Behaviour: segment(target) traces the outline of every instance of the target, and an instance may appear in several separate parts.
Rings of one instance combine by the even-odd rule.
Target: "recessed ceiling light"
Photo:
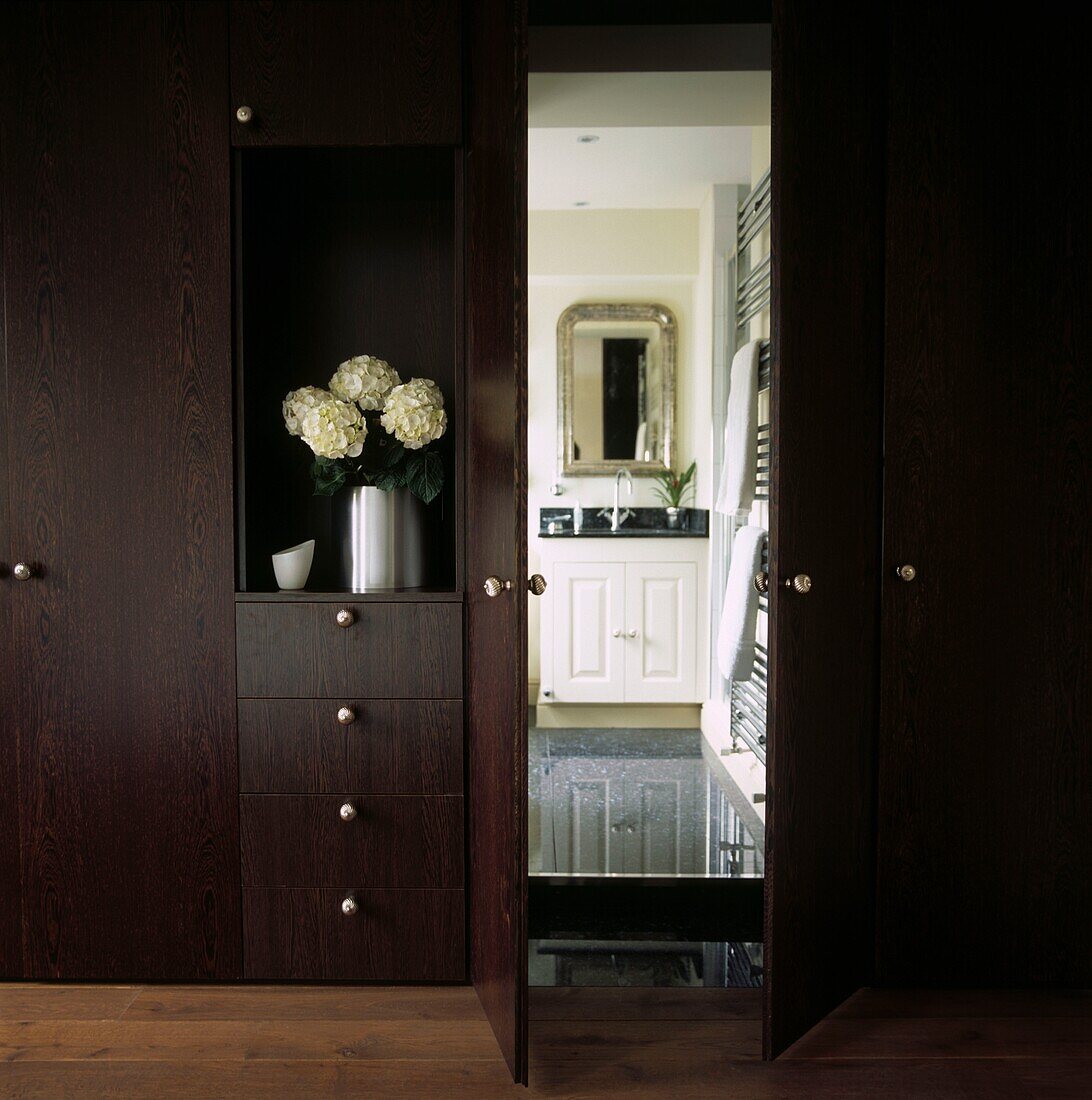
[[[600,140],[598,135],[590,134],[585,134],[577,137],[578,143],[589,144],[598,142]]]
[[[589,206],[589,201],[585,200],[574,201],[573,205],[576,207],[585,207]]]

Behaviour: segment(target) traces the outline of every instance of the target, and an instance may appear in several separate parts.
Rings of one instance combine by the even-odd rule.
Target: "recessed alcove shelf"
[[[444,491],[428,508],[429,589],[392,591],[381,598],[395,600],[460,598],[461,556],[460,508],[462,463],[460,177],[454,148],[247,149],[236,152],[234,168],[237,467],[237,587],[243,600],[267,593],[270,599],[376,599],[376,594],[337,592],[333,571],[330,498],[314,497],[309,471],[312,456],[304,444],[286,433],[280,407],[286,392],[307,385],[325,386],[340,362],[356,354],[369,354],[387,360],[403,379],[434,378],[444,395],[450,427],[439,448],[447,471]],[[315,560],[306,593],[278,593],[270,558],[271,553],[309,538],[316,538]]]
[[[451,589],[425,588],[392,588],[365,592],[339,591],[312,591],[236,592],[235,603],[279,603],[302,602],[313,603],[380,602],[384,603],[407,602],[459,603],[463,602],[463,592]]]

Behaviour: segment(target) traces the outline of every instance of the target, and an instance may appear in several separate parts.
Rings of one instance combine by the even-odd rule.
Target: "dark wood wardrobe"
[[[526,10],[520,0],[240,3],[9,3],[0,15],[0,191],[4,421],[0,444],[0,979],[117,981],[288,980],[473,981],[517,1080],[527,1068],[526,441]],[[1088,202],[1072,155],[1088,146],[1088,91],[1076,84],[1075,38],[1058,25],[979,24],[941,4],[901,8],[773,2],[774,328],[770,695],[766,904],[766,1053],[776,1055],[861,984],[1089,983],[1092,753],[1088,736],[1089,510]],[[269,553],[330,529],[329,509],[312,496],[305,459],[280,422],[280,399],[363,351],[438,380],[448,400],[447,484],[429,522],[433,587],[415,592],[341,593],[320,553],[307,593],[278,593]],[[1016,181],[1008,155],[1010,134],[1023,139],[1030,166]],[[806,597],[782,585],[803,571],[814,581]]]

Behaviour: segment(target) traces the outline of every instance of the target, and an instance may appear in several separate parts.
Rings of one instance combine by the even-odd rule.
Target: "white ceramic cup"
[[[281,590],[302,590],[306,584],[313,561],[315,540],[311,539],[297,545],[273,554],[272,559],[274,571],[278,585]]]

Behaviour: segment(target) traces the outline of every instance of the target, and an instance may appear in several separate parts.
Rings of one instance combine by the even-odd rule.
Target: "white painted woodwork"
[[[696,566],[691,562],[628,562],[626,566],[626,659],[625,702],[687,702],[697,699]]]
[[[554,629],[552,642],[553,672],[551,685],[555,700],[570,702],[597,702],[623,697],[625,681],[625,637],[624,633],[626,572],[624,564],[603,562],[559,562],[554,572]]]

